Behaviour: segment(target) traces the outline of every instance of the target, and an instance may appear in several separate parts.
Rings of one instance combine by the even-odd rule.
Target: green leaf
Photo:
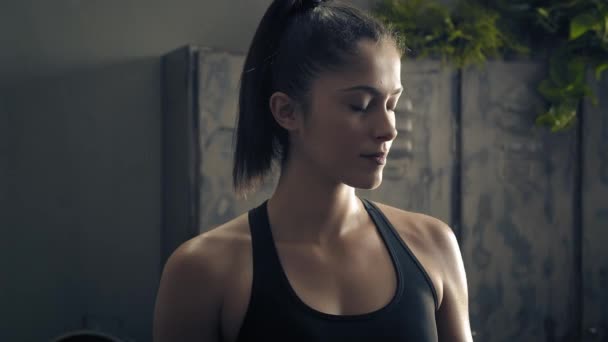
[[[552,81],[548,80],[542,80],[538,88],[539,91],[547,100],[552,101],[557,101],[561,100],[562,96],[561,93],[562,93],[560,88],[555,85]]]
[[[554,124],[555,120],[554,116],[548,112],[536,118],[536,124],[540,125],[544,125],[551,126]]]
[[[598,30],[603,24],[603,17],[601,21],[594,11],[588,11],[580,14],[571,20],[570,25],[570,34],[569,39],[572,40],[576,39],[584,34],[589,31],[594,30]]]
[[[576,116],[577,112],[577,107],[575,102],[564,103],[559,105],[555,107],[556,119],[553,126],[551,130],[554,132],[564,129],[572,124],[572,122]]]
[[[537,117],[535,121],[537,125],[542,125],[550,127],[552,132],[555,132],[563,130],[571,126],[576,118],[577,112],[577,101],[565,101],[567,102],[556,103],[552,104],[549,111]]]
[[[537,9],[537,13],[541,16],[545,18],[549,18],[549,11],[547,11],[547,9],[540,7],[538,8]]]
[[[598,65],[595,69],[595,76],[598,81],[601,79],[602,72],[603,72],[606,70],[608,70],[608,62],[605,62],[605,63]]]

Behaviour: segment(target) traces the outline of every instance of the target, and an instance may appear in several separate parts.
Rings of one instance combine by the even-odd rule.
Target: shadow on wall
[[[4,118],[3,141],[8,143],[7,169],[0,173],[0,184],[6,184],[5,201],[7,214],[0,223],[2,227],[0,268],[11,277],[4,277],[0,283],[0,300],[2,304],[0,341],[44,341],[73,330],[95,328],[128,340],[151,341],[152,311],[159,277],[160,187],[160,89],[159,58],[154,57],[74,71],[69,74],[37,79],[22,80],[18,85],[3,89],[0,94]],[[83,327],[83,321],[89,321],[89,327]],[[92,322],[90,316],[99,318]]]

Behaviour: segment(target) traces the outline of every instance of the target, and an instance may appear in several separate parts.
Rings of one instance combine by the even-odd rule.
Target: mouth
[[[364,154],[360,156],[371,161],[377,165],[382,165],[386,164],[386,159],[387,153],[385,152],[378,152],[380,153],[368,154]]]

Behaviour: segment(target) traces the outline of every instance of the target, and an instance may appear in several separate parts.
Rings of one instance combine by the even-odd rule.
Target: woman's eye
[[[354,105],[350,105],[351,110],[358,112],[362,112],[366,110],[367,108],[359,106]]]

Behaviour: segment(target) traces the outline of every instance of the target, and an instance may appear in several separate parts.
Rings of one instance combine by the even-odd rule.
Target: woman
[[[276,160],[280,166],[280,178],[274,193],[268,201],[229,222],[184,243],[170,257],[163,272],[155,309],[154,338],[156,342],[185,341],[472,341],[468,313],[466,276],[457,242],[449,226],[434,218],[361,199],[355,195],[355,188],[373,189],[379,186],[391,144],[397,135],[394,110],[401,92],[399,38],[380,23],[352,7],[331,1],[274,0],[265,14],[255,35],[243,68],[233,178],[237,192],[244,194],[263,180]]]

